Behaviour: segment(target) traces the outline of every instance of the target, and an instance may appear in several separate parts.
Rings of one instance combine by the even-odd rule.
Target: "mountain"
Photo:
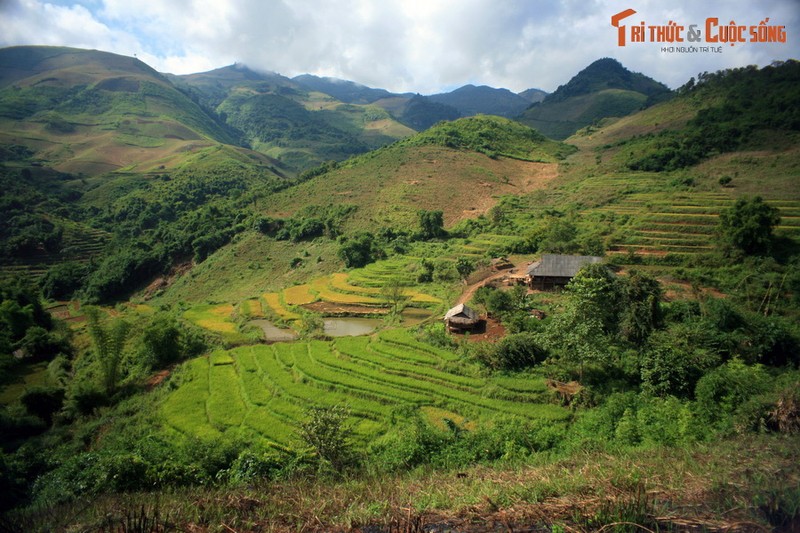
[[[255,88],[263,92],[284,89],[298,89],[298,85],[288,78],[277,73],[266,71],[255,71],[242,64],[235,64],[205,72],[186,75],[180,75],[165,74],[167,78],[180,89],[186,92],[196,101],[213,110],[226,98],[233,89],[247,86]]]
[[[286,186],[285,172],[273,158],[236,145],[238,134],[175,86],[167,78],[136,59],[103,52],[55,47],[14,47],[0,50],[0,187],[3,191],[3,226],[0,237],[0,273],[25,272],[35,279],[70,261],[71,285],[85,286],[89,298],[100,300],[120,297],[178,261],[199,252],[201,258],[231,239],[237,199],[246,192],[265,191]]]
[[[606,58],[596,61],[581,71],[565,84],[539,102],[534,104],[517,118],[521,122],[537,129],[548,136],[557,139],[564,139],[582,128],[604,118],[624,116],[662,100],[670,97],[671,92],[666,86],[644,75],[627,70],[624,66],[614,59]]]
[[[362,104],[373,104],[383,109],[389,113],[401,123],[417,131],[422,131],[443,120],[454,120],[463,116],[469,116],[477,113],[465,113],[446,102],[441,102],[432,97],[409,93],[400,94],[392,93],[384,89],[371,88],[354,82],[333,78],[323,78],[306,74],[292,79],[307,89],[324,93],[344,102]]]
[[[393,95],[387,91],[369,88],[350,82],[307,75],[291,79],[272,72],[258,72],[241,65],[234,65],[203,73],[173,77],[177,85],[195,100],[206,106],[228,126],[241,134],[244,141],[257,151],[275,158],[297,173],[330,160],[341,160],[411,135],[415,132],[396,120],[380,106],[370,104],[373,100]]]
[[[376,227],[406,228],[415,226],[418,209],[443,209],[446,225],[486,213],[497,201],[497,196],[505,194],[520,194],[543,188],[557,175],[557,162],[573,150],[569,146],[547,139],[537,132],[512,120],[493,116],[477,116],[441,123],[407,139],[342,163],[308,181],[274,195],[271,199],[270,216],[284,216],[295,213],[309,205],[353,205],[357,208],[344,227],[351,229],[367,229],[374,231]]]
[[[397,115],[402,123],[417,131],[422,131],[427,129],[439,122],[455,120],[461,117],[461,113],[453,107],[446,104],[435,102],[424,96],[416,95],[410,99],[405,100],[399,108]]]
[[[451,106],[459,111],[462,116],[471,116],[482,114],[510,117],[516,116],[530,106],[530,101],[506,89],[498,89],[486,86],[476,86],[469,84],[448,93],[443,93],[427,96],[431,101]]]
[[[137,59],[104,52],[67,48],[26,46],[0,49],[0,144],[19,145],[31,150],[33,158],[60,171],[91,176],[119,170],[156,171],[179,166],[187,154],[221,144],[237,144],[236,136],[214,116],[173,86],[168,79]],[[267,157],[260,157],[264,165],[273,164]]]
[[[374,103],[377,100],[392,97],[397,95],[384,89],[372,88],[351,81],[328,77],[320,77],[308,74],[293,77],[293,81],[302,87],[311,91],[315,91],[327,94],[345,103],[366,104]],[[408,94],[402,96],[411,97]]]
[[[534,103],[542,101],[549,93],[540,89],[535,88],[531,88],[517,94],[530,102]]]

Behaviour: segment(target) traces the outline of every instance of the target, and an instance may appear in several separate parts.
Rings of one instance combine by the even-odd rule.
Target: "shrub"
[[[701,418],[712,427],[723,432],[730,432],[734,427],[733,416],[737,409],[755,396],[768,390],[770,378],[761,365],[746,366],[740,359],[734,359],[703,376],[698,382],[695,390],[697,411]]]
[[[322,462],[330,465],[334,470],[338,471],[351,463],[353,459],[351,439],[352,435],[352,430],[347,423],[349,412],[345,407],[339,406],[331,407],[311,407],[307,413],[307,420],[301,424],[299,434],[301,438],[314,452]]]
[[[52,423],[53,415],[60,410],[63,404],[65,395],[65,391],[61,388],[45,387],[36,387],[28,390],[23,394],[20,400],[30,414],[39,418],[47,423],[48,425]]]
[[[496,347],[493,354],[493,360],[483,362],[492,369],[517,370],[532,366],[542,361],[546,356],[546,352],[539,345],[534,334],[526,332],[508,335],[499,342]]]

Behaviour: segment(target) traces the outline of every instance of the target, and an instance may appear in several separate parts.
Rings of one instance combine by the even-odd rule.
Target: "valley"
[[[397,94],[331,78],[256,72],[241,64],[187,76],[161,75],[137,60],[95,51],[47,47],[17,47],[0,50],[1,291],[2,481],[9,491],[0,526],[38,530],[115,527],[142,514],[152,529],[381,531],[497,527],[589,531],[627,523],[650,530],[779,530],[797,523],[800,332],[800,157],[798,62],[714,73],[674,91],[609,59],[600,59],[537,103],[506,90],[469,86],[441,95]],[[523,284],[526,267],[546,254],[603,258],[571,275],[566,287],[544,291]],[[457,302],[469,306],[501,336],[448,331],[442,317]]]

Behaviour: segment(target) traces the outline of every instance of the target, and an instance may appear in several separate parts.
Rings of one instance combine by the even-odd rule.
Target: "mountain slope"
[[[380,99],[391,97],[396,95],[384,89],[372,88],[351,81],[328,77],[320,77],[308,74],[293,77],[293,81],[302,87],[311,91],[315,91],[327,94],[345,103],[366,104],[372,103]]]
[[[393,119],[391,115],[378,106],[368,104],[375,99],[392,95],[388,91],[367,88],[351,82],[307,75],[298,77],[293,80],[272,72],[256,72],[242,65],[233,65],[208,72],[174,77],[176,84],[198,101],[205,105],[230,127],[239,132],[254,149],[277,159],[296,173],[330,160],[341,160],[408,136],[414,132]],[[373,96],[359,96],[365,92]]]
[[[557,176],[557,161],[572,150],[568,146],[546,139],[534,131],[515,122],[497,117],[483,116],[461,119],[435,126],[408,139],[355,158],[332,170],[274,196],[268,215],[280,217],[289,216],[307,205],[353,205],[357,207],[344,226],[350,229],[370,229],[374,231],[376,227],[410,228],[416,225],[418,209],[443,210],[446,224],[450,225],[464,218],[473,218],[485,213],[494,205],[501,194],[520,194],[542,188]]]
[[[201,107],[175,88],[166,78],[136,59],[103,52],[53,47],[14,47],[0,50],[0,143],[26,146],[34,152],[36,158],[62,171],[95,175],[124,168],[148,171],[170,166],[176,156],[196,148],[236,142],[229,132]]]
[[[432,95],[426,97],[432,101],[448,105],[455,108],[464,116],[471,116],[482,114],[510,117],[516,116],[527,108],[530,104],[529,100],[506,89],[498,89],[486,86],[475,86],[470,84],[459,88],[451,92]]]
[[[540,89],[535,88],[531,88],[521,92],[517,94],[530,102],[534,103],[542,101],[548,94],[547,92]]]
[[[581,128],[604,118],[625,116],[651,104],[669,97],[670,92],[667,87],[641,74],[630,72],[616,60],[605,58],[594,62],[540,102],[534,104],[518,117],[519,121],[540,131],[547,136],[557,139],[564,139]]]

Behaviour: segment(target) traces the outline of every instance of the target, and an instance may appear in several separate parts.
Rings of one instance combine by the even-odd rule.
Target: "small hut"
[[[603,258],[595,256],[579,256],[546,254],[542,256],[541,260],[532,264],[527,271],[529,282],[532,288],[543,290],[550,289],[559,286],[563,287],[573,278],[584,265],[601,262]]]
[[[450,332],[456,332],[471,331],[475,326],[479,324],[480,320],[478,313],[464,304],[459,304],[448,311],[444,318],[447,327]]]

